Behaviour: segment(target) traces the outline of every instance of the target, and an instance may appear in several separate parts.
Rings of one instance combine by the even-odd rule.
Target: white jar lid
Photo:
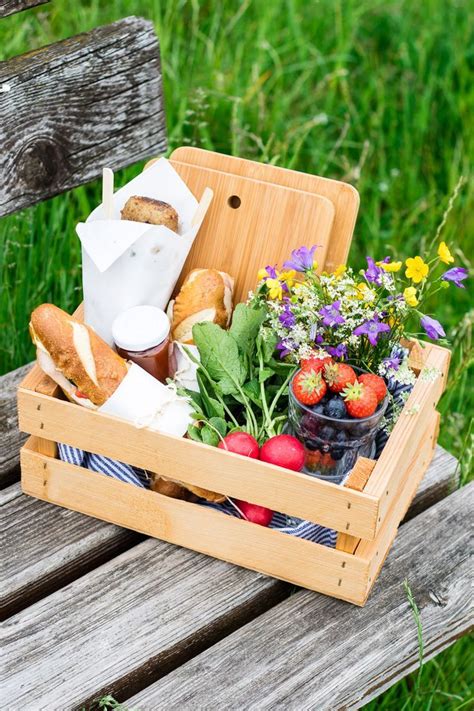
[[[164,341],[170,332],[170,322],[165,312],[157,307],[146,305],[142,305],[128,309],[115,318],[112,327],[112,334],[116,346],[127,351],[138,352],[143,351],[158,345]]]

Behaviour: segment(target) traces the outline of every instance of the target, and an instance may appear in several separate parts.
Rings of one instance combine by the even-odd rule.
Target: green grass
[[[221,2],[130,0],[96,0],[69,2],[56,0],[49,5],[7,18],[0,23],[0,58],[6,58],[131,14],[153,18],[160,38],[170,150],[179,145],[190,144],[350,181],[361,193],[361,208],[350,257],[352,264],[361,266],[366,254],[408,256],[418,253],[433,238],[460,175],[466,179],[441,235],[455,250],[458,263],[471,267],[474,220],[474,184],[470,159],[474,154],[474,12],[468,0],[447,3],[443,0],[309,0]],[[28,314],[37,303],[50,300],[69,310],[80,301],[79,249],[73,228],[100,200],[100,186],[96,182],[0,221],[0,372],[6,372],[34,357],[27,333]],[[474,311],[470,311],[469,291],[450,289],[442,300],[432,304],[432,311],[444,325],[454,347],[449,387],[441,405],[444,418],[440,441],[460,458],[463,482],[471,475],[474,444],[472,371]],[[425,667],[421,690],[434,696],[415,698],[410,679],[396,685],[368,708],[401,708],[408,701],[414,708],[457,709],[468,699],[466,668],[467,640],[463,640]],[[139,166],[122,171],[117,177],[118,184],[134,175]],[[460,695],[461,700],[440,694]]]

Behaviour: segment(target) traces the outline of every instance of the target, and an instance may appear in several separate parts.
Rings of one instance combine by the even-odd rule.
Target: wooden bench
[[[469,627],[466,517],[474,486],[451,494],[457,485],[456,460],[439,446],[368,603],[361,609],[183,549],[23,496],[18,482],[21,436],[16,422],[16,387],[30,366],[26,365],[0,378],[0,461],[2,550],[8,551],[2,571],[0,602],[3,622],[3,703],[6,709],[82,709],[106,693],[136,709],[266,708],[277,703],[283,708],[358,708],[418,666],[417,628],[402,585],[407,577],[420,611],[426,659],[432,656],[466,632]],[[24,87],[17,107],[2,118],[9,151],[0,152],[2,174],[11,176],[0,191],[0,214],[6,214],[96,177],[105,158],[114,169],[163,150],[166,144],[157,44],[151,24],[139,18],[130,18],[5,63],[0,81]],[[85,146],[81,114],[70,114],[58,125],[53,114],[41,124],[49,103],[43,98],[39,114],[36,77],[38,66],[47,67],[50,92],[57,90],[64,105],[77,93],[95,109],[89,114],[91,126]],[[38,4],[43,0],[8,0],[3,14]],[[69,70],[81,83],[70,82],[62,61],[67,52]],[[140,97],[134,94],[135,71],[140,71]]]
[[[408,579],[420,611],[426,660],[466,632],[469,626],[468,534],[466,520],[474,485],[450,494],[456,486],[456,460],[440,447],[422,483],[368,604],[362,609],[307,591],[298,591],[284,583],[221,562],[24,496],[17,482],[1,491],[2,549],[9,551],[2,575],[0,602],[4,621],[3,643],[6,677],[3,699],[8,708],[73,708],[84,705],[108,692],[136,710],[203,708],[210,702],[224,708],[264,708],[272,702],[287,708],[358,708],[418,666],[417,628],[402,585]],[[17,475],[19,438],[13,415],[2,420],[2,435],[9,443],[7,458],[2,459],[1,474],[8,479]],[[1,409],[14,412],[15,390],[24,368],[0,378]]]

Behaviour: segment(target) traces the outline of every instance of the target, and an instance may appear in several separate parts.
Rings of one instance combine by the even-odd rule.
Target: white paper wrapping
[[[198,348],[194,345],[185,345],[175,341],[171,344],[170,361],[170,374],[177,386],[185,388],[192,391],[199,392],[199,387],[196,376],[198,366],[188,355],[185,349],[189,349],[193,356],[198,360],[200,359]]]
[[[111,328],[113,321],[118,314],[134,306],[148,304],[165,310],[184,263],[204,217],[193,227],[191,223],[198,206],[197,200],[168,161],[163,157],[113,195],[114,219],[105,219],[102,204],[88,216],[86,223],[78,223],[76,230],[82,245],[84,308],[84,319],[109,345],[113,343]],[[167,202],[175,208],[179,217],[179,235],[163,226],[157,226],[120,219],[120,212],[128,198],[134,195],[150,197]]]
[[[185,398],[177,395],[174,388],[163,384],[137,365],[132,363],[127,374],[113,394],[103,405],[99,407],[98,411],[124,419],[131,422],[137,427],[144,427],[180,437],[186,433],[188,425],[192,423],[191,415],[193,408]]]

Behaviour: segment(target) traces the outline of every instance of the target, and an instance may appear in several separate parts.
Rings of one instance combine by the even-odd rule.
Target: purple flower
[[[366,279],[370,282],[380,286],[381,283],[381,279],[384,272],[382,268],[376,265],[374,259],[368,256],[365,258],[367,259],[368,267],[364,274]],[[384,261],[388,260],[386,258]]]
[[[319,245],[315,245],[309,249],[305,245],[291,252],[291,259],[284,262],[284,268],[294,270],[298,272],[303,272],[311,270],[313,268],[314,258],[314,254],[318,246]]]
[[[313,339],[315,343],[319,345],[323,343],[324,341],[324,337],[320,334],[316,334],[315,338]]]
[[[378,317],[374,315],[374,318],[366,322],[354,329],[353,334],[358,336],[367,335],[368,339],[372,346],[376,346],[380,333],[391,331],[389,325],[379,321]]]
[[[288,355],[294,350],[295,346],[293,342],[284,340],[286,341],[281,341],[277,343],[276,348],[279,352],[280,359],[284,358]]]
[[[296,324],[296,318],[291,309],[287,298],[286,302],[282,312],[279,316],[279,321],[285,328],[290,329]]]
[[[450,269],[443,274],[441,278],[444,281],[453,282],[457,287],[461,288],[465,288],[461,282],[468,278],[468,269],[460,267],[455,267]]]
[[[437,320],[425,315],[421,319],[421,324],[429,338],[436,340],[441,337],[445,337],[445,332],[441,324]]]
[[[340,301],[335,301],[333,304],[326,306],[319,310],[319,314],[323,317],[323,325],[330,327],[346,323],[343,317],[340,313]]]
[[[395,356],[391,356],[384,359],[383,362],[384,365],[388,370],[389,368],[395,371],[398,371],[401,362],[400,358],[399,358]]]
[[[347,346],[344,344],[339,344],[339,345],[335,347],[331,346],[326,347],[326,350],[328,353],[330,355],[337,358],[342,358],[346,356],[347,354]]]
[[[264,279],[265,280],[269,278],[276,279],[278,278],[277,273],[276,266],[267,265],[265,268],[267,275]]]

